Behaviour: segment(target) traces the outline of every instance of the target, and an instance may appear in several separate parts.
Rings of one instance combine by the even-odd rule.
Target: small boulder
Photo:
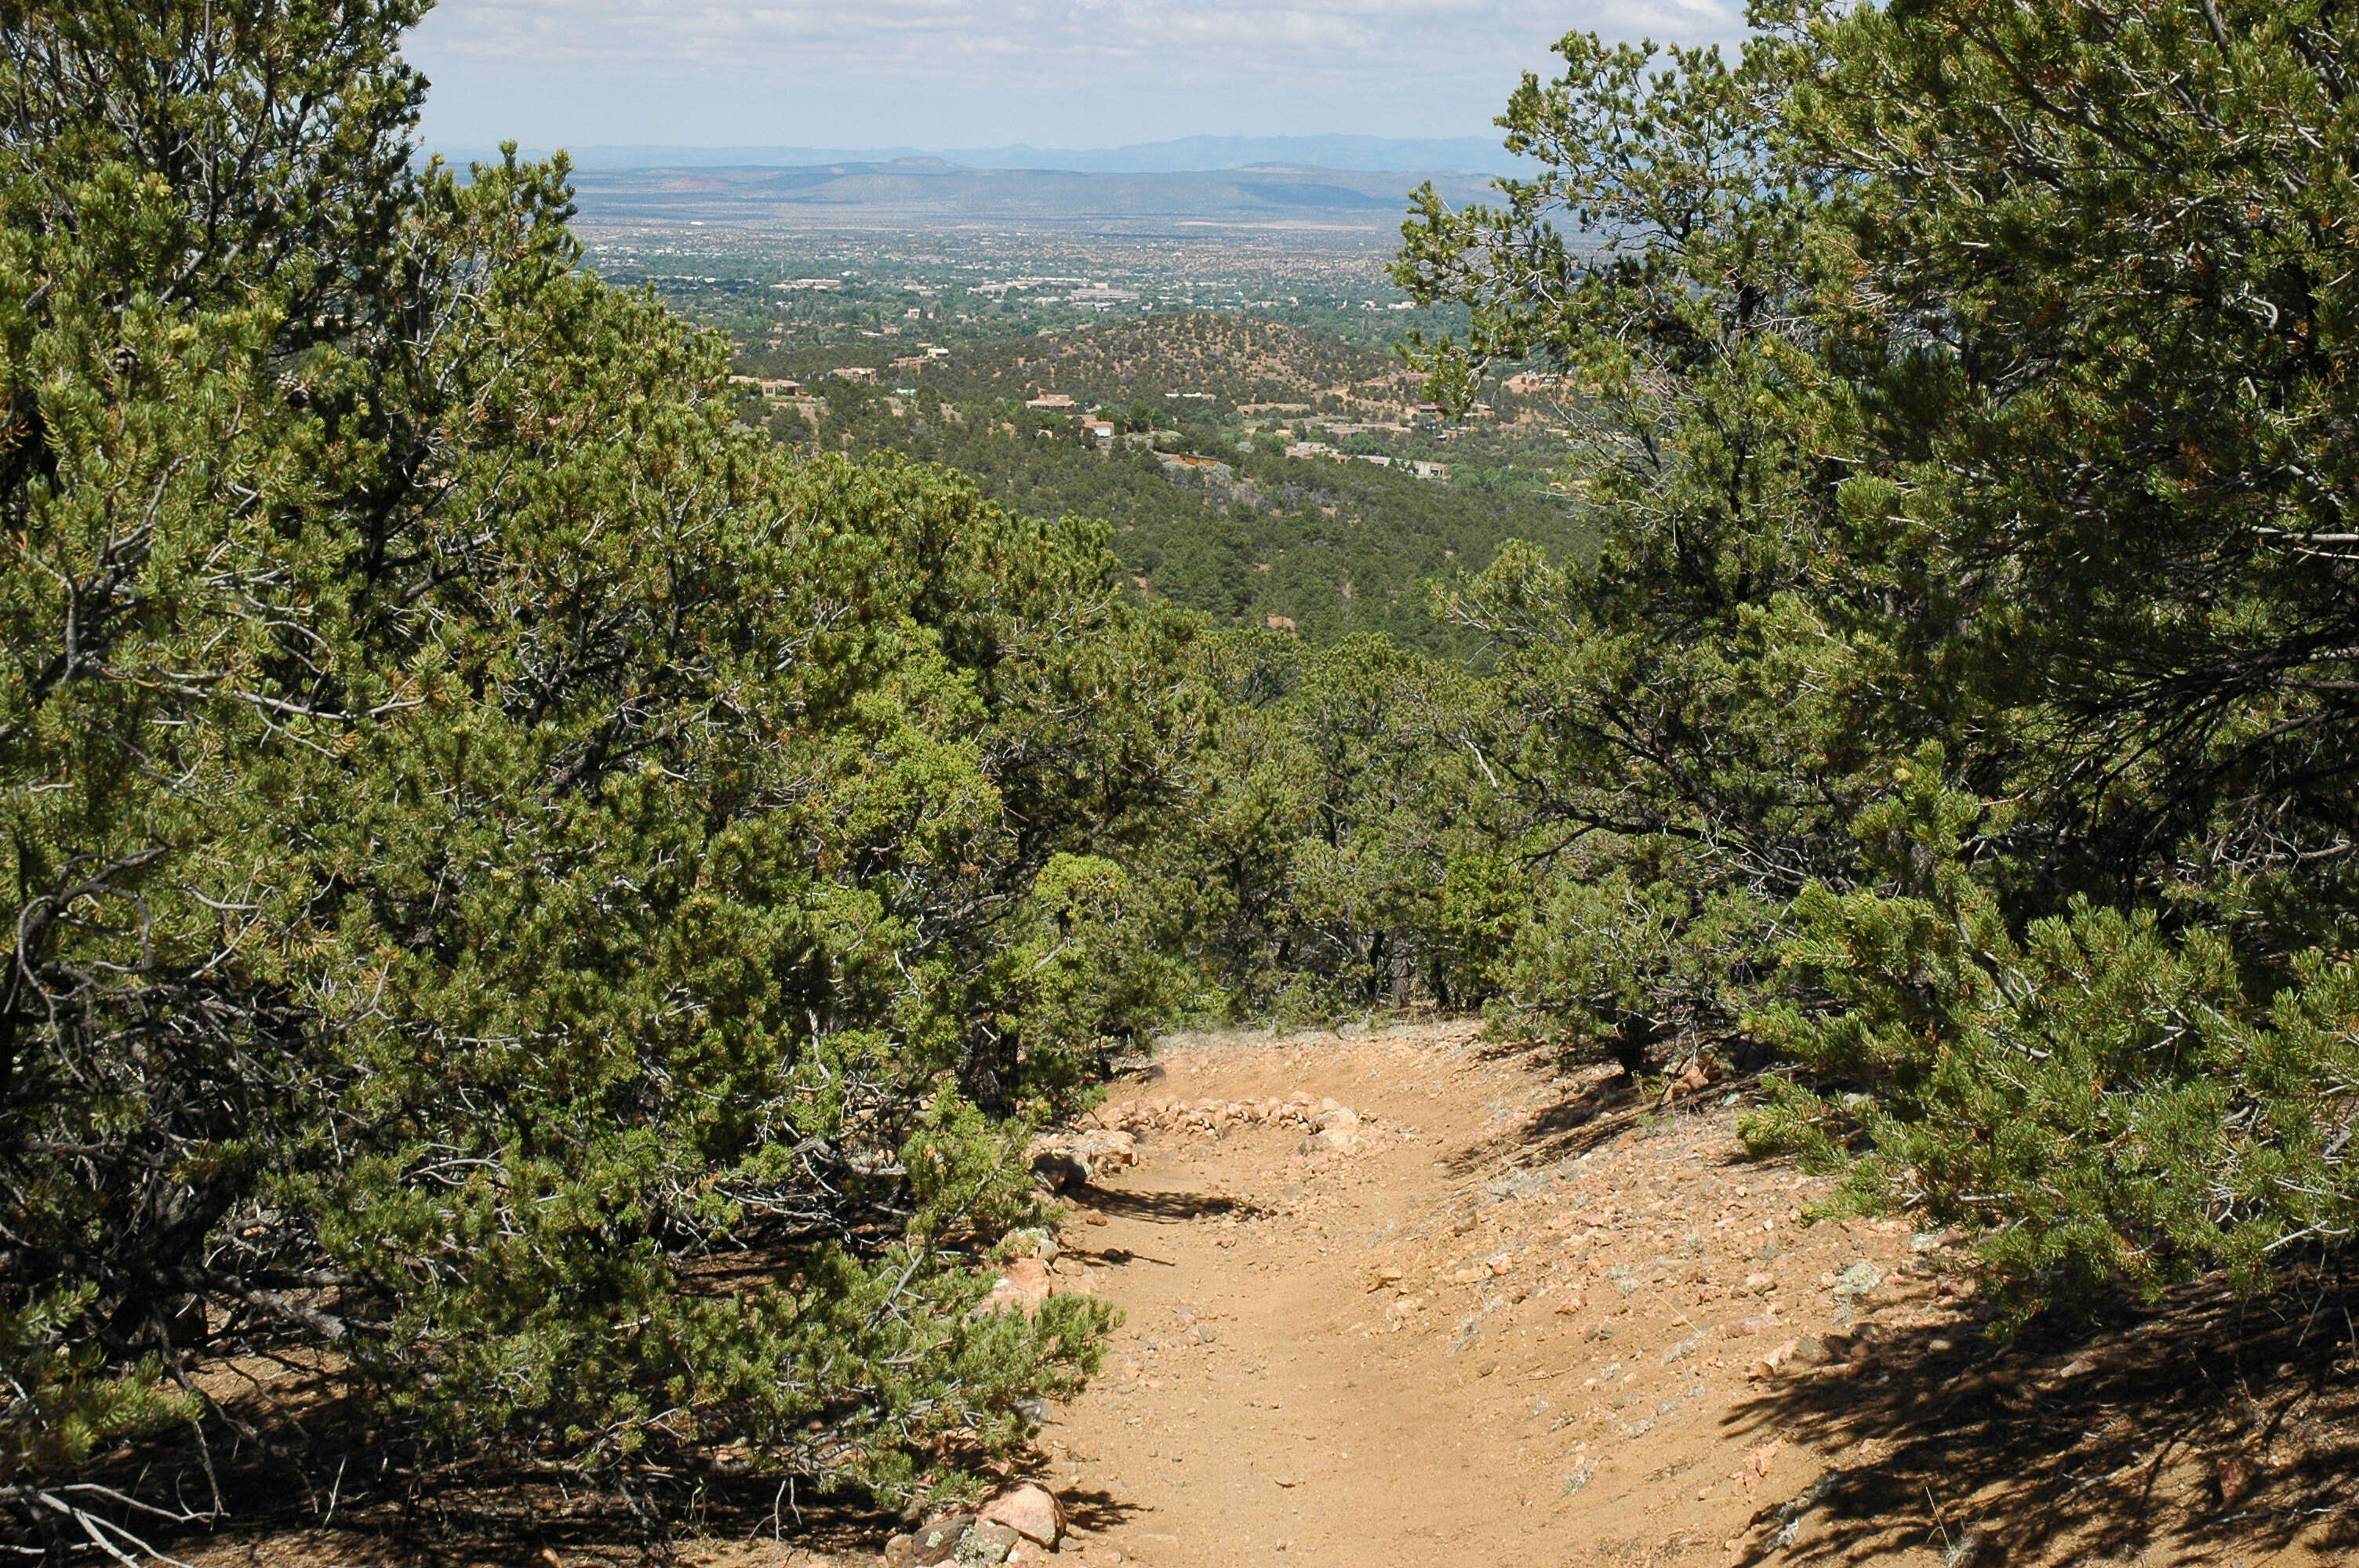
[[[1070,1150],[1062,1148],[1047,1148],[1035,1152],[1031,1158],[1031,1167],[1036,1179],[1053,1191],[1063,1192],[1088,1185],[1092,1177],[1087,1161]]]
[[[2213,1476],[2223,1508],[2234,1508],[2250,1493],[2258,1476],[2257,1468],[2246,1454],[2235,1451],[2216,1454],[2213,1458]]]
[[[1872,1262],[1863,1260],[1853,1264],[1839,1276],[1832,1292],[1838,1300],[1854,1299],[1875,1291],[1883,1282],[1883,1275]]]
[[[1051,1289],[1051,1277],[1049,1266],[1038,1258],[1017,1258],[1004,1265],[1002,1277],[986,1300],[985,1306],[992,1311],[1021,1310],[1028,1315],[1049,1298]]]
[[[1051,1231],[1044,1227],[1032,1227],[1011,1231],[1004,1238],[1001,1246],[1007,1256],[1038,1258],[1046,1263],[1053,1265],[1061,1251]]]
[[[1064,1533],[1067,1521],[1061,1504],[1054,1493],[1038,1485],[1023,1485],[998,1495],[983,1508],[979,1517],[986,1522],[1005,1525],[1029,1541],[1053,1547]]]
[[[1023,1541],[1023,1536],[1010,1526],[991,1522],[979,1522],[971,1528],[957,1548],[955,1560],[962,1568],[996,1568],[1006,1562],[1014,1548]]]
[[[975,1519],[972,1513],[953,1512],[929,1521],[915,1534],[915,1543],[908,1560],[913,1568],[934,1568],[955,1560],[962,1539]]]
[[[918,1549],[918,1537],[904,1531],[888,1539],[883,1553],[884,1568],[909,1568],[914,1563]]]
[[[1304,1155],[1345,1152],[1359,1147],[1362,1141],[1357,1132],[1346,1128],[1335,1127],[1312,1133],[1300,1141],[1297,1152]]]
[[[1132,1166],[1137,1163],[1136,1139],[1125,1130],[1097,1130],[1082,1134],[1072,1145],[1073,1152],[1082,1159],[1093,1174],[1097,1171]]]

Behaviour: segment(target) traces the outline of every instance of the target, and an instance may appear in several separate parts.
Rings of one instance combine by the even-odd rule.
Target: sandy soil
[[[1105,1377],[1045,1433],[1043,1477],[1064,1495],[1079,1527],[1064,1550],[1090,1563],[1202,1565],[1824,1563],[2304,1563],[2359,1562],[2347,1501],[2350,1335],[2197,1300],[2123,1335],[1998,1350],[1983,1337],[1960,1260],[1897,1221],[1802,1224],[1821,1184],[1742,1158],[1732,1097],[1714,1087],[1667,1107],[1614,1098],[1613,1084],[1480,1044],[1470,1028],[1435,1025],[1360,1036],[1184,1038],[1110,1101],[1216,1105],[1307,1092],[1361,1113],[1362,1149],[1304,1157],[1301,1130],[1241,1119],[1145,1132],[1140,1163],[1082,1191],[1064,1234],[1059,1288],[1093,1289],[1126,1313]],[[1775,1372],[1756,1366],[1783,1346],[1799,1347]]]

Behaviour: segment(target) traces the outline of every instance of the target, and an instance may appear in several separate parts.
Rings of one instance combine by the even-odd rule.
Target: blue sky
[[[1267,135],[1353,133],[1409,138],[1483,132],[1524,69],[1546,70],[1549,45],[1569,29],[1690,41],[1735,36],[1738,8],[1706,0],[443,0],[409,40],[409,56],[434,81],[425,129],[429,146],[480,147],[511,136],[531,146],[620,145],[973,147],[1011,143],[1093,148],[1200,134]]]

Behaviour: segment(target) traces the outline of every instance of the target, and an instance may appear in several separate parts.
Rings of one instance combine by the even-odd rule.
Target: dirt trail
[[[2359,1561],[2344,1498],[2350,1411],[2321,1390],[2348,1347],[2245,1320],[2234,1345],[2195,1308],[2113,1343],[1995,1352],[1979,1336],[1970,1294],[1940,1246],[1896,1222],[1802,1225],[1799,1209],[1820,1187],[1782,1166],[1745,1163],[1718,1090],[1665,1110],[1613,1099],[1611,1086],[1480,1044],[1469,1027],[1434,1026],[1360,1036],[1190,1038],[1173,1043],[1113,1100],[1199,1107],[1306,1093],[1360,1113],[1362,1148],[1306,1157],[1301,1128],[1211,1113],[1144,1131],[1136,1167],[1101,1175],[1064,1228],[1059,1288],[1093,1289],[1126,1313],[1105,1377],[1048,1429],[1043,1478],[1065,1495],[1077,1528],[1065,1552],[1165,1568],[1220,1565],[1735,1563],[2325,1563]]]

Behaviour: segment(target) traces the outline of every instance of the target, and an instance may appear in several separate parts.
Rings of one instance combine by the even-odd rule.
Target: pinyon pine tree
[[[980,1311],[997,1238],[1035,1216],[1026,1129],[1080,1093],[1103,1040],[1162,1005],[1155,967],[1116,963],[1120,877],[1073,856],[1135,843],[1168,801],[1173,757],[1200,719],[1168,665],[1185,630],[1124,605],[1100,532],[1009,518],[934,470],[799,460],[731,424],[724,346],[583,272],[560,165],[413,168],[409,137],[423,85],[395,51],[424,0],[79,0],[0,6],[0,507],[5,510],[0,708],[7,945],[0,988],[0,1484],[22,1542],[122,1544],[146,1504],[89,1478],[127,1433],[195,1422],[176,1509],[208,1495],[192,1444],[269,1415],[199,1391],[191,1368],[226,1355],[288,1357],[348,1397],[282,1454],[359,1444],[342,1494],[512,1465],[625,1490],[707,1460],[906,1504],[1024,1435],[1034,1399],[1071,1393],[1097,1365],[1107,1310],[1060,1297],[1031,1317]]]
[[[1847,1199],[1962,1227],[1979,1240],[2013,1325],[2055,1301],[2086,1305],[2223,1268],[2250,1289],[2344,1246],[2359,1216],[2359,1014],[2354,1014],[2359,761],[2353,338],[2359,21],[2340,7],[2158,0],[2071,5],[1899,0],[1875,6],[1764,5],[1739,57],[1566,40],[1559,81],[1528,80],[1502,123],[1540,169],[1492,208],[1452,212],[1428,197],[1401,258],[1404,283],[1473,308],[1471,336],[1419,350],[1441,395],[1463,397],[1488,359],[1535,356],[1563,368],[1584,402],[1571,467],[1605,541],[1596,559],[1557,569],[1510,553],[1451,604],[1498,645],[1498,699],[1463,736],[1500,781],[1532,910],[1498,968],[1508,1001],[1639,1066],[1700,1049],[1785,1052],[1805,1068],[1751,1127],[1756,1143],[1853,1167]]]

